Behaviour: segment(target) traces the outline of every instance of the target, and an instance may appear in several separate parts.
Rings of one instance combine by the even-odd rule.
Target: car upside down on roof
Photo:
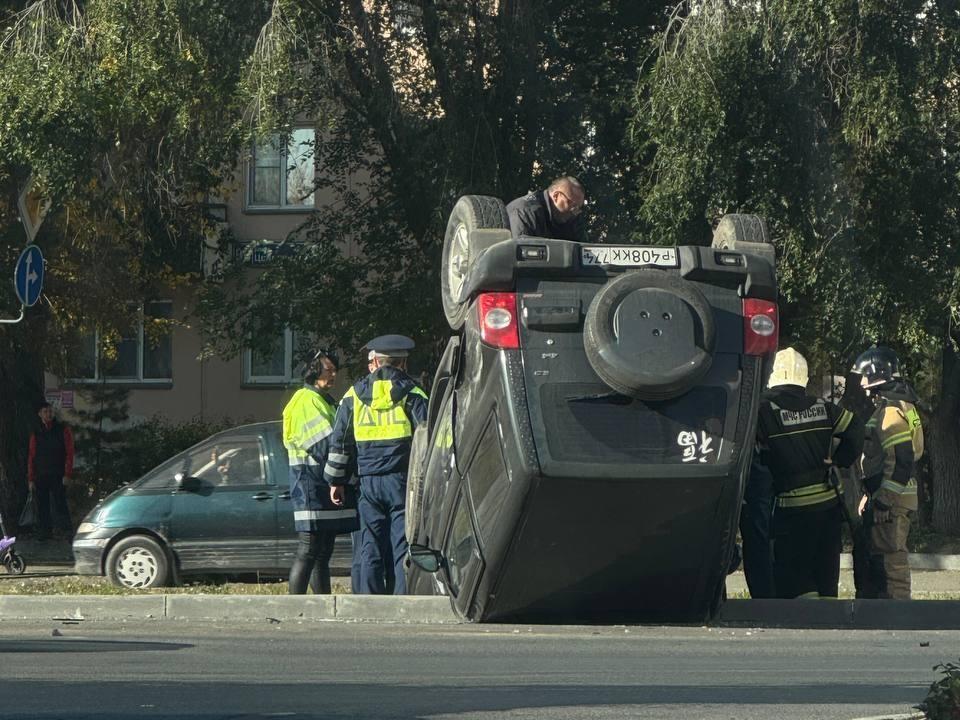
[[[414,433],[407,497],[408,589],[411,593],[449,595],[455,612],[468,621],[703,621],[716,613],[723,596],[754,439],[757,407],[769,358],[777,348],[778,318],[774,253],[763,219],[752,215],[727,215],[719,222],[711,246],[596,245],[537,237],[512,238],[503,204],[498,198],[465,195],[454,206],[445,234],[441,286],[444,312],[453,331],[434,378],[427,423]]]

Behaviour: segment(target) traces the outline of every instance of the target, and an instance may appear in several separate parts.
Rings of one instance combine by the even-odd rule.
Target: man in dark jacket
[[[585,200],[584,187],[575,177],[565,176],[554,180],[546,190],[532,192],[510,202],[506,207],[512,233],[515,239],[522,235],[585,242],[587,238],[581,215]]]
[[[51,405],[45,401],[38,404],[39,427],[30,435],[28,455],[28,483],[37,503],[37,539],[47,539],[51,531],[51,503],[54,511],[57,529],[69,535],[73,530],[66,499],[65,484],[72,476],[74,460],[74,446],[72,433],[69,427],[56,419]]]
[[[331,486],[331,499],[338,504],[342,501],[354,456],[360,481],[361,568],[360,591],[370,594],[383,594],[386,590],[386,565],[393,565],[395,575],[394,594],[404,594],[406,589],[403,563],[407,552],[405,533],[406,484],[413,430],[427,419],[427,395],[406,373],[406,357],[415,344],[411,339],[398,335],[385,335],[370,341],[366,346],[374,352],[375,370],[347,391],[337,411],[324,476]]]
[[[837,597],[838,591],[842,515],[837,492],[827,478],[830,463],[840,467],[850,467],[859,456],[863,443],[863,426],[850,411],[806,393],[807,364],[802,355],[791,347],[777,353],[767,390],[762,397],[758,417],[758,442],[761,463],[770,469],[776,493],[774,516],[774,579],[777,596],[783,598],[809,597]]]

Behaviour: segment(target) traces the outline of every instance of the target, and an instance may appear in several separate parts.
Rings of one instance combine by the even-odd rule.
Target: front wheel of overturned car
[[[455,330],[461,329],[469,307],[469,298],[464,296],[468,275],[472,266],[483,250],[498,242],[510,239],[509,221],[504,204],[499,198],[476,195],[466,195],[459,199],[450,214],[444,239],[441,274],[441,295],[444,312],[450,326]]]
[[[419,538],[419,531],[423,492],[423,482],[426,466],[426,460],[429,438],[426,426],[422,425],[414,431],[411,447],[407,485],[407,496],[405,512],[405,535],[409,544],[416,544]]]
[[[713,234],[712,247],[722,249],[741,252],[758,256],[768,261],[771,265],[775,266],[775,249],[769,237],[766,221],[760,216],[749,214],[728,214],[723,216]]]
[[[108,554],[106,562],[106,573],[112,584],[133,589],[142,589],[166,586],[169,581],[169,563],[167,554],[162,546],[152,538],[142,535],[134,535],[122,539],[115,544]]]

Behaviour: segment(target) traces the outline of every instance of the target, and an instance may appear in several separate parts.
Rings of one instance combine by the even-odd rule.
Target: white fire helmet
[[[808,380],[808,366],[804,357],[793,348],[786,348],[776,353],[771,374],[767,384],[769,388],[785,385],[794,385],[802,387],[806,387]]]

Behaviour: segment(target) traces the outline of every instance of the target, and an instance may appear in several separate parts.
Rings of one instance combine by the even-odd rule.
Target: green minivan
[[[281,440],[281,422],[275,421],[240,426],[217,433],[179,454],[99,502],[80,523],[72,544],[77,574],[106,576],[116,585],[131,588],[147,588],[176,584],[184,575],[234,575],[253,573],[284,576],[292,565],[296,542],[288,482],[287,454]],[[339,537],[331,566],[337,568],[350,568],[350,537]]]

